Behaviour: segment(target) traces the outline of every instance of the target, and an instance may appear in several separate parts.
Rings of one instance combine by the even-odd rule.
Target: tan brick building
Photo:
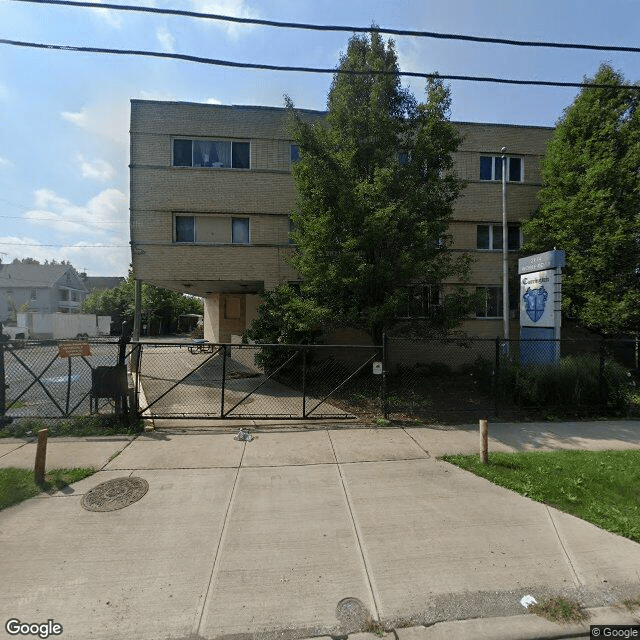
[[[286,111],[282,108],[216,105],[133,100],[131,104],[130,215],[132,262],[136,279],[205,298],[205,337],[212,341],[230,342],[232,335],[240,335],[256,315],[259,292],[299,278],[283,258],[289,251],[289,213],[296,199],[291,169],[297,150],[286,133]],[[493,337],[501,334],[502,231],[501,147],[507,148],[509,242],[514,266],[521,241],[519,223],[537,207],[536,193],[540,185],[540,161],[553,128],[485,124],[455,123],[464,140],[456,155],[457,171],[468,184],[457,203],[450,230],[456,250],[470,253],[474,259],[470,288],[486,287],[487,304],[462,327],[471,335]],[[303,117],[311,121],[323,119],[323,111],[301,111]],[[422,298],[431,304],[438,303],[433,294]]]

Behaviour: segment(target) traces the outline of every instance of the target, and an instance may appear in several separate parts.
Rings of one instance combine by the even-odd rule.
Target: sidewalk
[[[478,450],[478,432],[474,427],[430,429],[324,429],[299,431],[273,427],[248,442],[235,441],[231,432],[152,433],[135,438],[50,439],[48,466],[94,466],[101,471],[52,496],[43,495],[0,512],[0,546],[2,550],[0,608],[5,617],[32,623],[53,620],[64,627],[62,637],[149,640],[237,637],[300,638],[357,633],[367,616],[393,630],[398,640],[428,640],[443,638],[560,638],[588,634],[588,626],[561,627],[526,612],[519,600],[524,596],[566,595],[582,602],[599,622],[622,624],[640,620],[640,612],[614,608],[626,597],[640,597],[640,545],[523,497],[434,458],[442,454]],[[491,425],[491,450],[569,447],[591,448],[640,447],[640,422]],[[102,481],[131,476],[145,478],[150,489],[139,501],[119,510],[95,513],[82,508],[82,496]],[[36,444],[0,440],[0,466],[32,466]]]

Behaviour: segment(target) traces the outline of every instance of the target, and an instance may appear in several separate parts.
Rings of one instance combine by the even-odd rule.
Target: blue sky
[[[18,258],[67,260],[90,275],[126,275],[130,259],[128,243],[128,155],[129,101],[133,98],[282,106],[285,93],[301,108],[324,109],[331,76],[325,75],[229,69],[170,60],[27,49],[0,44],[0,257],[6,262]],[[389,27],[518,39],[628,46],[639,46],[640,0],[554,0],[481,2],[477,0],[343,0],[110,0],[120,4],[136,4],[238,16],[307,23]],[[350,34],[279,29],[148,14],[55,6],[0,0],[0,38],[54,44],[168,51],[236,61],[334,68]],[[577,82],[595,73],[601,62],[608,61],[632,83],[640,79],[640,54],[524,48],[405,37],[395,37],[401,70]],[[552,126],[575,97],[576,89],[517,87],[456,81],[452,83],[452,120]],[[424,95],[424,81],[407,82],[418,99]]]

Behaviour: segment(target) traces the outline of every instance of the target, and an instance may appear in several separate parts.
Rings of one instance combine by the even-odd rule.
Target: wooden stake
[[[35,480],[38,485],[43,485],[45,476],[46,452],[48,433],[48,429],[40,429],[38,433],[38,440],[36,453],[34,473],[35,475]]]
[[[483,464],[488,464],[488,439],[489,423],[487,419],[482,419],[479,421],[480,435],[480,459]]]

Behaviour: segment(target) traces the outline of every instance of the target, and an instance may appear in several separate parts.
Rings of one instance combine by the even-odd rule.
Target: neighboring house
[[[283,258],[291,251],[289,213],[296,199],[290,164],[298,158],[298,150],[287,135],[286,109],[254,106],[234,106],[131,100],[130,219],[133,269],[136,277],[151,284],[204,297],[206,339],[227,342],[233,334],[241,334],[257,314],[258,293],[299,277]],[[457,203],[450,227],[454,251],[468,252],[475,258],[468,287],[486,292],[486,303],[462,327],[470,335],[493,337],[502,334],[502,229],[501,147],[507,147],[509,246],[514,266],[522,240],[519,223],[535,210],[540,182],[540,162],[553,128],[490,124],[454,123],[464,140],[455,156],[457,173],[468,183]],[[424,315],[430,306],[441,304],[444,286],[417,286],[410,291],[408,309],[398,309],[398,317]],[[300,110],[302,117],[312,122],[324,119],[325,112]],[[514,319],[518,308],[517,295],[511,295]]]
[[[72,266],[59,264],[44,265],[12,263],[0,265],[0,321],[5,322],[15,320],[15,314],[20,311],[30,311],[44,313],[80,313],[82,303],[88,292],[83,279]]]

